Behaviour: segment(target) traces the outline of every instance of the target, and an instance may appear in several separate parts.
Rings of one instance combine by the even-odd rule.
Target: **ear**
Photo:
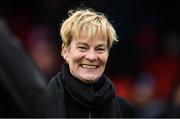
[[[68,54],[67,51],[67,47],[65,47],[64,42],[61,47],[62,51],[61,49],[61,55],[64,59],[67,63],[67,58]]]

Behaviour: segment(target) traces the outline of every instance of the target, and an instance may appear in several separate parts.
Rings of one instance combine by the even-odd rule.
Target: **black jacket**
[[[110,80],[109,78],[104,75],[95,83],[91,84],[87,84],[82,82],[71,75],[68,64],[64,64],[62,68],[62,73],[58,73],[55,77],[52,78],[49,84],[49,91],[53,94],[54,102],[53,106],[55,107],[53,109],[54,113],[54,117],[58,117],[83,118],[90,118],[88,117],[97,118],[115,118],[130,117],[134,117],[134,111],[130,104],[125,100],[122,98],[115,95],[115,90],[114,86]]]
[[[51,99],[48,93],[47,87],[47,83],[42,75],[33,62],[24,51],[21,45],[16,38],[10,31],[5,21],[1,18],[0,19],[0,92],[1,90],[0,97],[0,118],[5,117],[17,117],[15,118],[21,117],[25,118],[26,117],[50,117]]]

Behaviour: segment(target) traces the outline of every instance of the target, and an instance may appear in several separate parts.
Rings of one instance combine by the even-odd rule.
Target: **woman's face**
[[[84,81],[82,82],[91,83],[97,81],[101,76],[103,73],[105,69],[106,64],[108,59],[108,54],[109,52],[107,46],[107,39],[106,39],[100,36],[102,35],[97,35],[94,37],[90,39],[87,38],[85,34],[81,33],[80,37],[76,39],[73,39],[69,47],[65,48],[64,46],[63,51],[63,55],[66,61],[68,62],[71,74],[77,78],[78,79]]]

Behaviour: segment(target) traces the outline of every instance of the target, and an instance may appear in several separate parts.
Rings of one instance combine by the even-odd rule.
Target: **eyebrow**
[[[78,42],[77,45],[87,45],[87,44],[82,42]]]
[[[99,44],[95,47],[106,47],[108,46],[104,43],[100,44]],[[77,45],[86,45],[87,47],[87,43],[79,42],[78,41]]]
[[[107,45],[105,44],[100,44],[96,47],[107,47]]]

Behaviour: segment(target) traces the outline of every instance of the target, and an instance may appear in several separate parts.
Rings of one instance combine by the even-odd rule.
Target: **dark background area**
[[[107,73],[115,84],[117,88],[117,94],[122,96],[132,102],[136,106],[138,111],[137,114],[140,117],[149,117],[166,116],[172,114],[163,114],[167,111],[166,109],[173,100],[178,100],[176,105],[180,105],[180,98],[176,98],[180,95],[178,92],[178,96],[174,96],[179,86],[180,77],[179,72],[180,30],[180,20],[179,16],[180,10],[180,1],[178,0],[161,1],[153,0],[24,0],[26,1],[18,0],[0,0],[0,14],[7,22],[11,30],[18,38],[27,52],[37,64],[48,80],[60,70],[60,67],[63,61],[60,55],[60,50],[61,42],[59,34],[60,23],[67,17],[67,13],[69,9],[74,9],[80,7],[80,6],[93,8],[97,11],[102,12],[109,18],[116,30],[120,41],[112,47],[106,70]]]

